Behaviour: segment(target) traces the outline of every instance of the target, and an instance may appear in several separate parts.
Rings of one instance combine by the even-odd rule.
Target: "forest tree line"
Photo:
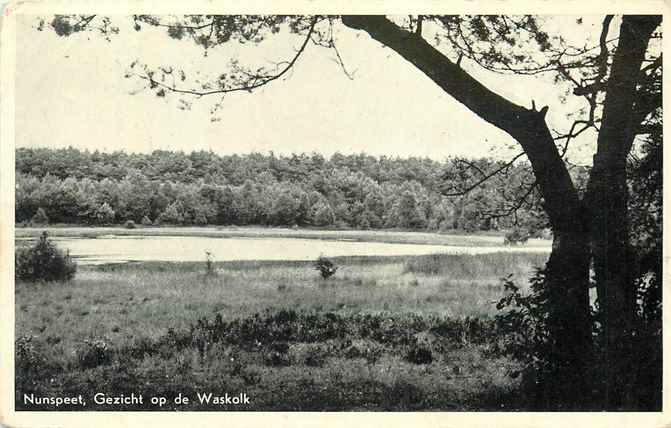
[[[317,153],[284,155],[252,153],[245,155],[218,155],[210,151],[179,152],[155,151],[149,154],[117,152],[110,153],[85,151],[74,149],[18,148],[16,152],[16,222],[25,224],[31,221],[41,207],[51,223],[102,225],[132,221],[145,224],[198,225],[241,225],[304,226],[373,229],[396,228],[419,230],[496,230],[516,227],[528,230],[532,235],[542,233],[548,222],[534,193],[526,195],[531,177],[527,164],[520,162],[506,167],[505,162],[488,159],[448,159],[442,162],[424,158],[398,158],[335,154],[328,159]],[[490,172],[502,168],[503,172],[470,189]]]

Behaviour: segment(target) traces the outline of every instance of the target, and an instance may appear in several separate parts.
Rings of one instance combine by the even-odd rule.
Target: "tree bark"
[[[603,330],[605,369],[604,405],[611,410],[630,408],[634,405],[630,394],[635,361],[632,361],[632,340],[636,303],[636,292],[630,267],[633,262],[629,248],[629,224],[627,215],[628,191],[626,176],[626,160],[632,146],[635,135],[643,118],[637,110],[636,88],[643,59],[652,33],[661,22],[661,16],[625,16],[621,25],[618,45],[608,83],[600,131],[586,198],[590,213],[591,223],[590,230],[601,325]]]
[[[562,406],[561,410],[579,410],[590,404],[585,394],[590,394],[591,388],[587,380],[590,367],[593,360],[591,320],[589,310],[589,268],[590,264],[589,243],[583,225],[567,232],[559,231],[554,234],[553,249],[546,266],[546,291],[550,307],[547,323],[551,334],[550,352],[549,359],[551,363],[549,378],[544,380],[543,388],[538,395],[546,401],[540,404],[543,409],[556,409],[558,405]]]
[[[531,163],[555,237],[551,256],[547,266],[548,284],[551,310],[550,325],[555,342],[550,357],[556,360],[559,371],[552,386],[558,389],[549,394],[550,400],[559,399],[571,401],[583,391],[587,358],[591,347],[591,328],[589,311],[588,288],[589,263],[588,236],[581,202],[544,119],[548,107],[537,111],[517,105],[488,89],[418,35],[403,30],[383,16],[357,16],[342,16],[343,23],[350,28],[364,30],[374,39],[392,49],[421,71],[447,93],[483,119],[506,132],[519,142]]]

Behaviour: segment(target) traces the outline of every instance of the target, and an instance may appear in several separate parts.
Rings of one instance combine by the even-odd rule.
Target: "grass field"
[[[536,253],[495,253],[479,255],[439,255],[404,257],[342,257],[334,260],[339,267],[336,276],[324,281],[309,262],[240,262],[216,263],[215,274],[206,274],[204,263],[142,263],[81,267],[73,282],[44,284],[16,283],[17,408],[37,409],[23,406],[22,393],[32,392],[36,395],[81,394],[89,398],[87,407],[74,410],[166,410],[148,405],[111,408],[91,402],[95,392],[175,396],[182,392],[196,401],[178,409],[277,410],[431,410],[507,409],[516,407],[517,363],[495,352],[497,340],[492,323],[496,302],[503,296],[500,278],[512,273],[519,284],[525,282],[535,267],[543,265],[547,255]],[[199,403],[195,398],[199,392],[248,394],[252,403],[243,408]]]

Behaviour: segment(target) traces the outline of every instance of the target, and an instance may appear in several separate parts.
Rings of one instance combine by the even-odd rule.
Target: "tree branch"
[[[520,210],[525,203],[529,204],[528,200],[529,196],[533,193],[537,185],[534,181],[527,189],[521,198],[508,208],[501,211],[486,211],[482,213],[482,217],[485,218],[495,219],[509,216],[516,213],[519,209]]]
[[[295,64],[305,49],[310,40],[317,22],[319,18],[315,17],[312,21],[307,34],[302,44],[294,56],[281,71],[273,75],[264,75],[248,76],[251,83],[231,88],[223,88],[204,91],[181,89],[163,83],[156,80],[150,72],[143,75],[136,75],[140,78],[149,81],[152,87],[157,86],[163,88],[172,92],[177,93],[192,95],[200,97],[215,94],[221,94],[244,91],[251,91],[280,78],[288,72]]]
[[[477,169],[483,176],[481,179],[464,190],[458,192],[448,193],[441,193],[447,197],[453,197],[466,195],[481,185],[485,182],[501,172],[509,168],[516,161],[520,158],[526,154],[523,152],[515,156],[508,162],[501,167],[490,173],[486,174],[478,168]]]
[[[395,51],[422,72],[447,93],[485,121],[508,133],[520,143],[531,164],[544,200],[544,205],[554,229],[575,233],[577,224],[576,219],[581,208],[577,192],[570,177],[543,117],[547,110],[543,109],[539,112],[527,109],[512,102],[495,93],[483,85],[422,38],[413,36],[383,16],[346,15],[341,17],[343,23],[350,28],[364,30],[374,39]]]

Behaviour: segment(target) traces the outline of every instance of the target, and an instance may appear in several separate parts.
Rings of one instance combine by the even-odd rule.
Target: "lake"
[[[75,257],[80,264],[97,264],[136,261],[205,261],[207,251],[211,253],[215,261],[262,260],[283,260],[292,261],[315,260],[320,254],[328,257],[345,256],[402,256],[423,255],[436,253],[459,254],[479,254],[495,252],[550,252],[550,245],[522,245],[518,246],[482,245],[465,246],[461,245],[410,244],[404,243],[366,242],[344,240],[322,239],[234,237],[152,236],[102,236],[94,239],[84,238],[52,238],[60,248],[69,249],[71,256]]]

